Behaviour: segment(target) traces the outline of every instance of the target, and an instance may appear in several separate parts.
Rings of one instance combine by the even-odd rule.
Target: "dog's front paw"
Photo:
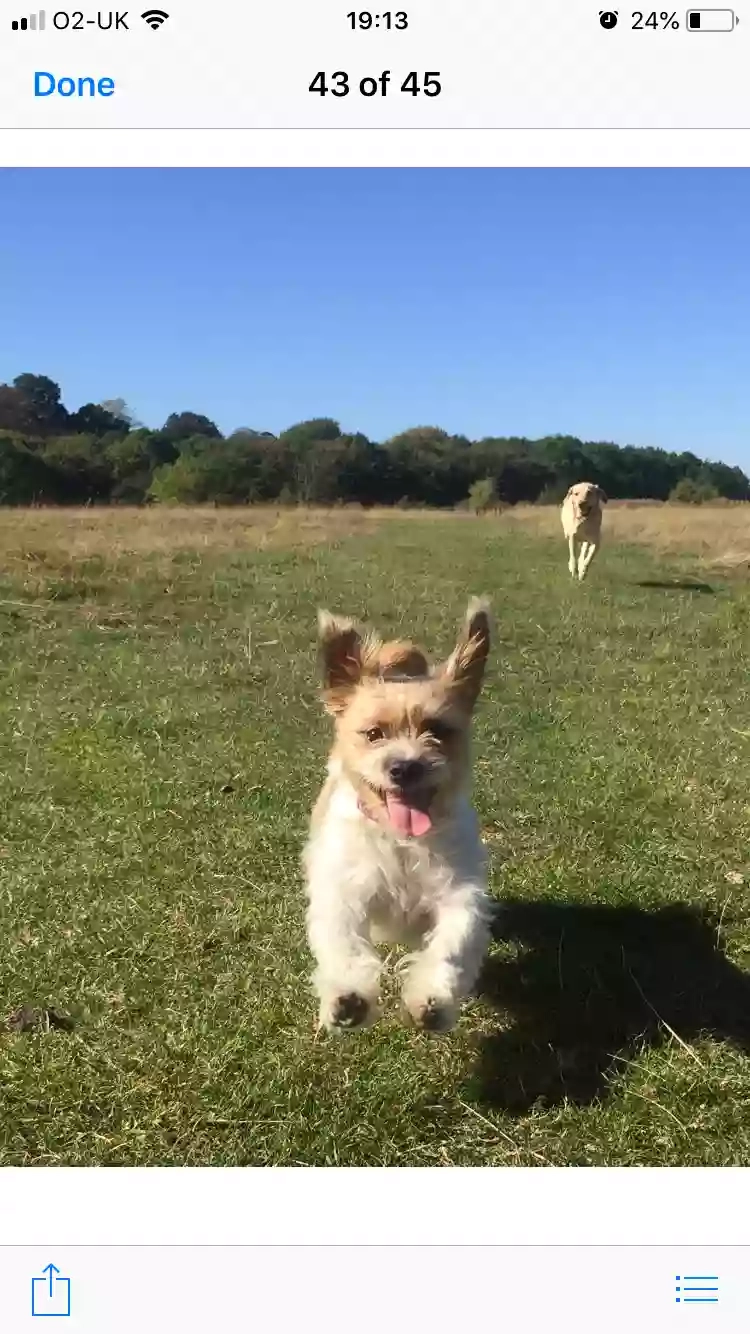
[[[409,1006],[409,1012],[416,1027],[426,1032],[433,1033],[446,1033],[454,1027],[458,1016],[458,1007],[453,1003],[441,1001],[434,997],[428,997],[423,1004]]]
[[[365,997],[355,991],[336,997],[332,1010],[332,1021],[335,1026],[343,1028],[353,1028],[361,1026],[367,1019],[369,1012],[369,1003]]]
[[[373,1007],[369,999],[356,991],[336,995],[320,1009],[320,1026],[335,1030],[351,1030],[365,1026],[373,1018]]]

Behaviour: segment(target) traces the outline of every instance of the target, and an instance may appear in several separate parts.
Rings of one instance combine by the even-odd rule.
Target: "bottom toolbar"
[[[528,1334],[562,1325],[581,1334],[633,1334],[666,1334],[687,1329],[739,1334],[750,1328],[750,1248],[464,1246],[457,1247],[319,1246],[299,1247],[5,1247],[0,1250],[0,1324],[5,1334],[33,1331],[39,1318],[58,1317],[63,1329],[88,1334],[162,1334],[166,1328],[188,1334],[207,1331],[267,1331],[271,1334],[298,1334],[300,1329],[332,1334],[382,1334],[383,1327],[410,1334],[417,1328],[435,1334],[455,1334],[456,1328],[521,1328]]]

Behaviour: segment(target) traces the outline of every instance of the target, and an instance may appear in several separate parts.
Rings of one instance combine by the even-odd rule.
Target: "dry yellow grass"
[[[24,598],[0,599],[0,605],[31,606],[54,603],[74,595],[80,617],[100,616],[97,587],[105,569],[110,602],[116,587],[120,591],[118,606],[124,615],[132,579],[140,576],[147,565],[164,579],[168,592],[176,561],[183,552],[216,559],[227,553],[294,549],[326,544],[373,531],[377,523],[362,509],[315,510],[268,507],[185,507],[143,508],[119,507],[5,509],[0,524],[0,575],[7,574]]]
[[[5,565],[18,562],[56,565],[100,556],[115,559],[131,555],[168,554],[182,550],[284,549],[337,540],[371,530],[374,522],[367,512],[354,509],[290,509],[271,507],[187,507],[139,508],[137,507],[5,509],[0,527],[0,560]]]
[[[750,567],[750,504],[738,504],[693,506],[655,503],[638,504],[625,502],[611,504],[605,509],[603,541],[644,545],[665,553],[684,553],[694,555],[706,566],[739,569]],[[519,526],[544,536],[562,537],[558,507],[518,506],[502,514],[500,522]]]
[[[558,507],[521,506],[477,519],[468,512],[390,509],[361,510],[355,507],[330,509],[291,509],[268,506],[223,508],[201,507],[5,509],[0,527],[0,563],[6,569],[71,567],[91,557],[104,557],[110,562],[146,555],[169,556],[178,551],[214,551],[297,548],[373,533],[382,523],[399,519],[422,523],[451,517],[458,523],[516,526],[544,537],[561,537]],[[708,566],[740,569],[750,565],[750,504],[693,507],[653,503],[611,503],[605,513],[605,541],[645,545],[665,553],[690,553]]]

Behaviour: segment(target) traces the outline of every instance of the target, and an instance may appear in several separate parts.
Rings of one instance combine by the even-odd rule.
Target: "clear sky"
[[[413,425],[435,425],[471,436],[564,434],[692,451],[750,468],[750,170],[4,170],[0,179],[0,381],[24,371],[48,374],[62,384],[66,406],[122,396],[145,424],[159,426],[172,410],[207,413],[226,431],[241,425],[275,432],[305,417],[329,415],[377,440]]]

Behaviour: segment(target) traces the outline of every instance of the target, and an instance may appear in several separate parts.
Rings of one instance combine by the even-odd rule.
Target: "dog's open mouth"
[[[387,825],[402,838],[423,837],[433,828],[433,821],[429,811],[429,796],[423,795],[417,796],[400,791],[391,792],[368,786],[370,791],[377,800],[378,806],[377,813],[372,809],[372,805],[360,797],[359,804],[360,811],[371,819]]]
[[[421,837],[428,833],[432,827],[432,820],[427,810],[425,799],[418,800],[403,793],[385,792],[384,799],[386,813],[391,827],[402,836],[411,837]]]

